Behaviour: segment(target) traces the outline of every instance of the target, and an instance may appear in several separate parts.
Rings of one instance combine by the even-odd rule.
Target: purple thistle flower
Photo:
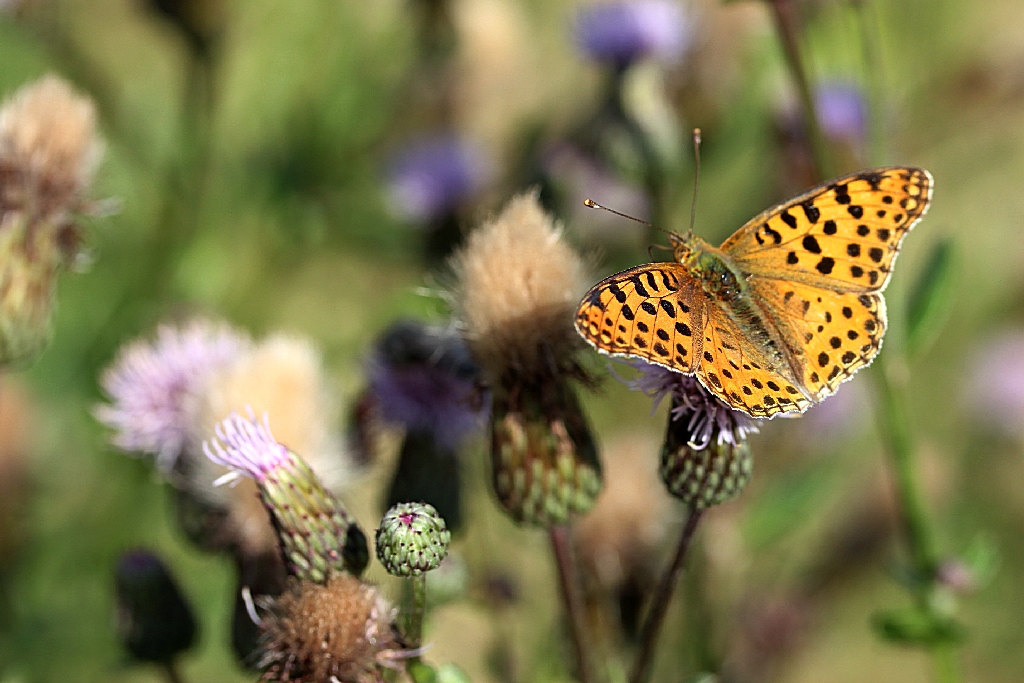
[[[263,416],[262,421],[257,421],[251,412],[248,419],[234,413],[215,427],[215,439],[203,443],[203,451],[210,460],[227,468],[231,471],[216,481],[215,485],[235,480],[244,475],[261,484],[273,470],[286,464],[292,457],[286,447],[280,444],[274,439],[270,430],[267,415]]]
[[[490,162],[481,148],[454,135],[439,135],[415,140],[394,155],[387,170],[387,189],[392,210],[399,216],[412,222],[428,222],[455,210],[459,204],[483,187],[490,175]]]
[[[628,363],[641,373],[635,378],[629,381],[615,375],[632,390],[640,391],[654,399],[653,410],[657,409],[663,399],[669,397],[674,399],[671,414],[671,420],[689,419],[686,428],[690,435],[688,445],[695,450],[703,450],[713,443],[718,445],[727,444],[738,446],[750,435],[759,431],[756,421],[745,414],[731,408],[709,392],[694,376],[676,372],[661,366],[639,360]]]
[[[476,385],[478,370],[460,336],[411,321],[402,321],[391,326],[382,336],[368,364],[369,388],[379,407],[381,416],[385,421],[399,423],[410,430],[424,430],[430,432],[442,447],[454,450],[468,434],[482,427],[486,418],[486,404],[480,397]]]
[[[121,450],[153,454],[157,457],[157,465],[165,473],[172,469],[185,444],[191,421],[190,406],[191,400],[204,384],[209,374],[236,358],[250,344],[247,338],[226,326],[198,320],[181,329],[170,326],[159,327],[155,340],[137,340],[123,347],[114,362],[101,376],[102,388],[109,398],[109,403],[96,407],[95,414],[98,420],[115,431],[112,441]]]
[[[833,81],[823,83],[819,86],[815,95],[815,104],[819,120],[823,133],[831,139],[856,142],[865,139],[867,124],[867,104],[861,88],[851,82]]]
[[[643,57],[654,57],[664,61],[677,61],[690,46],[692,35],[692,25],[680,5],[666,0],[638,0],[634,1],[594,5],[581,10],[576,19],[575,32],[577,46],[591,59],[623,66]]]

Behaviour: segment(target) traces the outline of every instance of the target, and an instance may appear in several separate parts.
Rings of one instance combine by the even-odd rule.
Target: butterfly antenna
[[[588,198],[582,203],[589,208],[603,210],[613,214],[644,225],[669,235],[673,234],[649,222],[604,206]]]
[[[691,205],[691,217],[689,231],[689,235],[692,236],[695,227],[696,207],[698,192],[700,169],[700,155],[701,133],[700,128],[695,128],[693,132],[693,139],[695,159],[695,172],[693,197]]]

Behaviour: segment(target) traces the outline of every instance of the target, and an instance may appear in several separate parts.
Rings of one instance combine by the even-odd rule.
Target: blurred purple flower
[[[631,2],[599,4],[583,8],[577,16],[575,28],[576,43],[589,58],[618,65],[626,65],[639,58],[652,57],[665,61],[677,61],[690,46],[692,35],[692,25],[681,6],[667,0],[635,0]]]
[[[486,416],[486,406],[476,386],[478,370],[461,338],[457,335],[413,321],[401,321],[388,328],[378,342],[367,367],[369,388],[376,401],[384,421],[399,423],[408,429],[430,431],[442,446],[453,449],[471,432],[482,427]]]
[[[260,483],[264,481],[271,472],[291,463],[295,458],[286,448],[275,440],[269,428],[268,417],[265,413],[261,420],[257,420],[250,408],[248,419],[234,412],[215,427],[215,438],[203,442],[203,451],[210,460],[229,469],[231,471],[214,482],[214,486],[237,480],[243,475]]]
[[[712,394],[692,375],[684,374],[641,360],[627,362],[641,373],[631,381],[620,378],[631,390],[640,391],[654,399],[654,410],[665,397],[673,398],[672,420],[688,419],[687,429],[690,434],[689,446],[695,450],[702,450],[712,443],[739,445],[750,435],[759,431],[756,420],[739,411],[732,409]]]
[[[997,334],[983,343],[976,349],[969,367],[966,397],[968,408],[975,417],[987,424],[1001,429],[1008,434],[1024,435],[1024,329],[1013,329]]]
[[[851,381],[843,384],[834,395],[809,409],[799,422],[800,428],[806,432],[810,442],[820,439],[826,442],[833,441],[839,436],[844,436],[854,429],[859,430],[869,416],[871,397],[861,381]]]
[[[399,216],[412,222],[427,222],[454,210],[463,201],[485,185],[491,173],[491,163],[480,147],[453,135],[441,135],[416,139],[394,154],[387,168],[387,189],[392,210]]]
[[[860,87],[850,82],[832,81],[823,83],[818,87],[815,97],[815,105],[823,133],[828,137],[835,140],[859,141],[865,139],[867,123],[867,108],[866,99]]]
[[[247,338],[228,327],[200,320],[180,329],[169,326],[159,327],[155,340],[138,340],[123,346],[113,364],[104,371],[100,383],[110,402],[99,406],[94,410],[98,420],[115,431],[111,441],[122,450],[156,455],[159,469],[166,473],[172,469],[185,444],[189,426],[191,401],[210,373],[236,358],[248,344]]]

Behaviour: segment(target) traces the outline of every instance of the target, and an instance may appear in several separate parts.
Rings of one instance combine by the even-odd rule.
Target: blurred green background
[[[586,130],[600,106],[608,75],[576,50],[571,34],[579,3],[560,0],[452,0],[446,30],[429,29],[424,2],[381,0],[374,2],[166,2],[218,36],[209,54],[196,50],[179,24],[143,0],[0,2],[0,95],[53,71],[96,100],[107,149],[92,196],[117,198],[119,212],[89,221],[91,267],[62,277],[53,344],[32,368],[3,377],[0,402],[8,480],[0,562],[0,682],[153,680],[157,671],[127,665],[113,631],[112,565],[120,550],[150,545],[167,558],[200,616],[203,642],[183,663],[189,681],[254,679],[236,667],[226,644],[233,583],[229,561],[193,550],[172,526],[166,490],[146,463],[113,450],[89,411],[100,398],[97,377],[121,343],[194,311],[216,315],[259,334],[279,329],[307,334],[321,344],[342,396],[349,401],[361,385],[362,362],[377,333],[400,315],[440,321],[448,312],[442,297],[426,293],[448,277],[426,230],[390,208],[385,180],[390,156],[416,135],[447,129],[473,140],[491,160],[487,178],[453,216],[463,230],[494,213],[511,194],[538,182],[559,183],[558,171],[537,174],[538,150]],[[1008,368],[1003,389],[971,391],[977,364],[992,336],[1024,326],[1024,30],[1020,2],[935,0],[840,2],[800,3],[808,19],[803,44],[814,82],[841,78],[879,95],[870,137],[853,157],[864,165],[909,164],[928,168],[936,178],[933,208],[907,241],[887,295],[896,349],[909,293],[936,243],[954,241],[954,296],[932,343],[899,371],[910,373],[912,422],[920,435],[923,482],[944,553],[952,558],[999,554],[997,572],[957,598],[969,636],[961,649],[966,680],[1019,681],[1024,670],[1023,429],[985,421],[993,403],[1024,382]],[[871,614],[907,601],[897,584],[901,554],[891,510],[892,490],[872,413],[872,368],[842,389],[842,407],[826,415],[766,423],[754,441],[756,477],[741,498],[710,514],[658,665],[663,680],[686,680],[706,659],[693,635],[697,605],[714,626],[714,657],[763,657],[766,664],[744,681],[927,681],[933,673],[922,651],[886,645],[870,628]],[[650,129],[664,132],[670,190],[652,213],[667,228],[686,229],[692,173],[686,130],[699,125],[705,137],[696,231],[716,244],[761,209],[809,185],[795,168],[783,120],[795,99],[768,9],[762,2],[683,2],[695,23],[694,46],[679,65],[635,70],[629,88]],[[478,681],[494,680],[493,638],[512,638],[520,680],[564,680],[551,635],[559,631],[546,540],[498,515],[487,496],[482,444],[465,455],[471,498],[466,547],[516,578],[522,594],[504,634],[478,598],[447,606],[435,615],[431,659],[457,661]],[[651,417],[649,400],[611,381],[586,401],[602,442],[648,447],[653,472],[665,410]],[[647,258],[648,237],[616,222],[599,234],[565,192],[549,203],[575,243],[591,257],[594,279]],[[353,505],[365,528],[376,527],[378,496],[391,463],[384,461],[352,492]],[[844,557],[843,534],[875,529],[877,533]],[[626,163],[611,167],[638,188],[644,181]],[[584,182],[581,191],[612,204]],[[819,566],[837,556],[840,568]]]

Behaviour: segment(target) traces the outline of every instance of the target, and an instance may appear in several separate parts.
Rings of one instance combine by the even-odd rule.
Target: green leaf
[[[923,271],[912,289],[909,301],[907,320],[907,354],[912,358],[925,351],[934,341],[950,313],[955,297],[955,271],[956,252],[952,239],[947,238],[936,244]]]
[[[910,607],[885,611],[875,614],[872,619],[872,625],[877,634],[884,640],[891,643],[912,646],[933,646],[943,644],[958,644],[966,639],[966,630],[964,626],[952,618],[931,614],[917,607]]]
[[[989,584],[997,572],[1002,558],[997,544],[993,536],[984,532],[976,534],[962,554],[962,560],[970,571],[973,582],[974,588],[979,589]]]
[[[447,663],[440,666],[437,670],[437,683],[471,683],[471,680],[466,673],[453,663]]]
[[[439,679],[438,673],[435,669],[421,661],[417,661],[409,664],[407,671],[410,677],[414,683],[439,683]]]

